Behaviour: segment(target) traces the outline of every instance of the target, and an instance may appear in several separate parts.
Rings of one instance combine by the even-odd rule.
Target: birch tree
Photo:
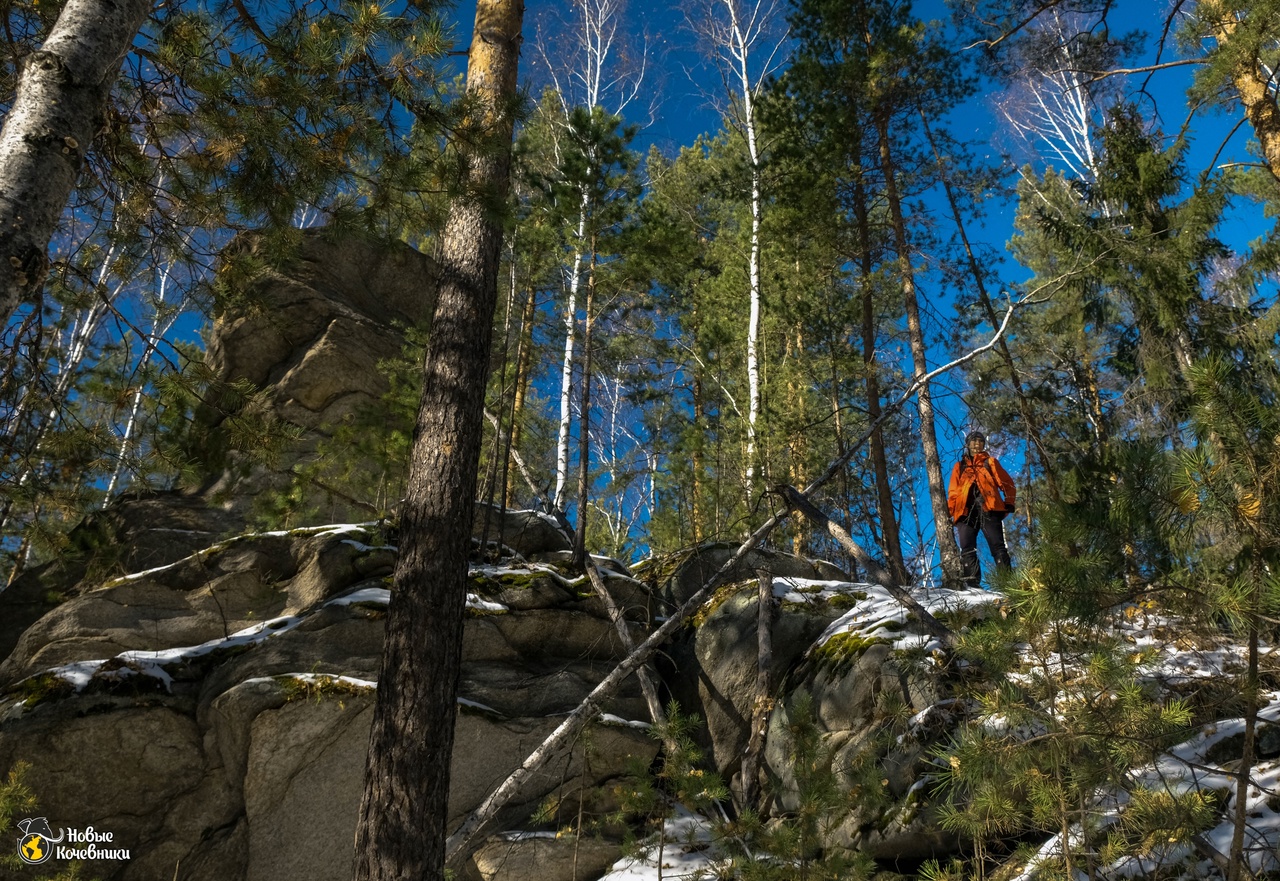
[[[356,881],[444,877],[445,831],[471,533],[503,229],[501,210],[507,196],[523,11],[521,0],[478,0],[466,82],[467,136],[456,140],[456,157],[465,188],[453,198],[442,238],[439,292],[428,345],[406,497],[401,508],[402,539],[387,623],[355,850]]]
[[[42,284],[49,265],[48,248],[59,219],[71,193],[84,155],[93,139],[122,62],[152,7],[150,0],[68,0],[41,48],[26,58],[15,97],[0,131],[0,323],[6,323],[22,301]]]
[[[1097,80],[1095,73],[1114,66],[1125,46],[1107,39],[1098,39],[1090,33],[1089,20],[1081,14],[1067,14],[1054,9],[1041,16],[1013,45],[1007,66],[1014,70],[993,102],[998,115],[1024,156],[1045,160],[1070,177],[1089,183],[1097,180],[1098,156],[1097,131],[1104,123],[1104,111],[1122,98],[1112,79]]]
[[[690,24],[719,69],[727,94],[729,109],[728,117],[741,131],[747,146],[750,171],[750,239],[748,259],[748,321],[746,345],[746,367],[748,382],[748,404],[746,420],[746,493],[749,499],[754,495],[756,478],[759,467],[758,435],[763,396],[759,352],[762,303],[761,278],[761,229],[764,207],[762,153],[758,106],[769,77],[781,63],[788,32],[779,26],[778,0],[704,0],[697,18],[690,18]]]
[[[562,127],[568,130],[574,108],[583,106],[590,112],[599,107],[619,118],[641,95],[647,67],[647,50],[633,51],[624,35],[626,8],[625,0],[571,0],[571,16],[559,23],[553,34],[551,20],[541,23],[535,45],[535,71],[549,82],[558,101]],[[570,467],[569,448],[572,425],[572,391],[579,320],[578,307],[585,263],[590,259],[586,246],[591,215],[591,193],[585,182],[577,191],[577,215],[570,259],[564,265],[566,300],[563,314],[565,341],[561,367],[553,507],[564,511]]]

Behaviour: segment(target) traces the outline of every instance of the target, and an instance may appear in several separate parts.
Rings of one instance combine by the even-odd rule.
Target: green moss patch
[[[891,645],[891,641],[881,637],[870,637],[860,633],[846,632],[832,636],[813,652],[815,659],[824,662],[842,664],[851,663],[873,646],[879,644]]]
[[[834,594],[826,601],[831,608],[848,610],[867,598],[867,592],[856,591],[854,592],[838,592]]]
[[[275,677],[276,681],[281,683],[286,701],[312,700],[318,703],[324,700],[340,700],[371,691],[370,687],[326,674],[303,676],[292,675]]]
[[[724,586],[716,590],[713,594],[688,620],[688,624],[696,629],[700,627],[727,601],[734,596],[747,590],[758,590],[756,582],[743,582]]]
[[[51,671],[26,678],[15,685],[10,691],[10,695],[25,702],[25,708],[29,709],[43,703],[61,699],[75,694],[76,690],[71,683]]]

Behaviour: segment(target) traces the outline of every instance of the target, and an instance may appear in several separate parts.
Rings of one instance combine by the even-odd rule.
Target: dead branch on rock
[[[865,570],[873,582],[886,589],[893,598],[915,615],[930,634],[938,638],[948,649],[955,645],[957,635],[936,618],[902,586],[896,584],[888,571],[882,567],[837,523],[831,520],[795,488],[788,485],[779,485],[774,489],[786,502],[791,511],[797,511],[837,541]]]

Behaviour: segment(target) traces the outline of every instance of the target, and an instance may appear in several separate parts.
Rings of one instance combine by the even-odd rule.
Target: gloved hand
[[[1012,515],[1015,511],[1015,503],[1011,502],[1006,503],[1007,507],[1007,513]]]

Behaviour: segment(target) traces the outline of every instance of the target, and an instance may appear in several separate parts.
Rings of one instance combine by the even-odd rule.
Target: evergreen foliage
[[[1043,877],[1097,876],[1104,865],[1191,840],[1227,809],[1238,813],[1231,862],[1241,865],[1244,797],[1135,787],[1131,773],[1209,718],[1247,720],[1235,778],[1244,794],[1257,753],[1257,709],[1280,678],[1265,656],[1280,617],[1280,305],[1280,237],[1259,222],[1278,213],[1274,108],[1280,5],[1274,0],[1204,0],[1187,9],[1176,49],[1200,63],[1188,100],[1249,122],[1260,162],[1204,160],[1202,119],[1168,135],[1184,107],[1151,106],[1100,76],[1086,83],[1059,75],[1116,66],[1150,41],[1103,25],[1115,4],[1086,0],[953,2],[953,22],[926,21],[908,1],[793,0],[790,59],[760,100],[760,156],[731,120],[674,151],[636,152],[645,134],[624,116],[544,90],[521,119],[510,204],[486,206],[507,224],[479,480],[485,501],[564,514],[580,526],[585,550],[631,559],[743,536],[767,516],[762,486],[807,484],[863,435],[915,374],[989,340],[1001,287],[1019,302],[1008,336],[940,388],[942,430],[981,425],[1021,464],[1016,570],[995,580],[1004,615],[964,625],[956,660],[969,662],[971,716],[935,755],[944,827],[967,842],[962,858],[925,866],[922,878],[987,877],[1057,835],[1060,845]],[[195,489],[229,468],[282,462],[301,438],[268,419],[262,388],[220,380],[206,363],[196,325],[255,310],[251,280],[292,257],[307,226],[437,247],[449,200],[461,193],[467,101],[457,90],[441,10],[431,3],[284,2],[263,6],[169,4],[158,8],[126,62],[54,246],[49,282],[0,334],[0,545],[6,578],[51,559],[93,552],[67,537],[77,522],[126,493]],[[391,392],[311,445],[284,489],[257,498],[259,523],[290,526],[351,509],[393,518],[404,496],[427,331],[410,327],[402,356],[380,366]],[[803,701],[791,718],[799,809],[778,817],[753,804],[716,828],[728,874],[746,879],[863,877],[871,867],[827,845],[837,819],[882,797],[872,765],[836,769]],[[904,410],[887,418],[820,500],[902,583],[932,583],[939,536],[927,512],[925,415]],[[647,830],[682,807],[715,815],[726,788],[702,765],[691,718],[675,709],[657,734],[668,748],[657,777],[627,784],[621,812]],[[1178,638],[1237,652],[1227,688],[1191,690],[1161,680],[1115,636],[1134,614],[1179,621]],[[1010,85],[999,101],[1026,161],[1008,192],[1006,172],[943,127],[951,109],[971,107],[980,74],[984,86]],[[54,23],[55,5],[19,0],[7,5],[0,108],[7,111],[21,66]],[[753,174],[761,179],[762,414],[749,430],[748,331]],[[1017,203],[1008,267],[992,242],[971,244],[969,233],[1004,195]],[[802,554],[835,557],[835,544],[791,521],[772,540]],[[1076,130],[1045,133],[1029,105],[1077,100]],[[0,788],[0,822],[28,803],[19,775]],[[1263,234],[1243,244],[1236,220],[1247,211]],[[569,408],[559,409],[567,342]]]

